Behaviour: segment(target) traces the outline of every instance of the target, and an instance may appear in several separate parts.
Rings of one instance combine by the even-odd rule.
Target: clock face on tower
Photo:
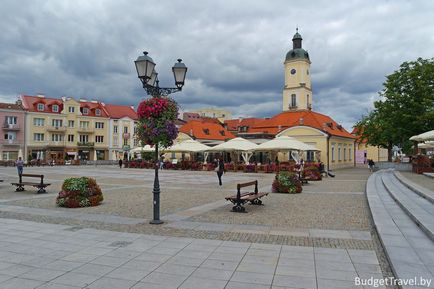
[[[297,72],[296,71],[295,69],[291,69],[290,73],[293,75]]]

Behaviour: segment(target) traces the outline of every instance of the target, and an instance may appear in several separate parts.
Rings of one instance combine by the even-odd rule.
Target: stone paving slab
[[[0,288],[78,288],[184,288],[188,289],[199,288],[316,288],[322,284],[319,280],[324,277],[327,284],[333,284],[350,279],[358,274],[366,273],[367,269],[379,271],[377,267],[365,268],[373,263],[378,266],[374,250],[354,250],[262,244],[188,238],[166,237],[132,233],[125,233],[91,229],[70,230],[72,226],[38,223],[5,219],[0,219],[0,231],[4,237],[14,236],[8,234],[18,230],[25,239],[40,240],[53,239],[52,243],[64,241],[64,233],[68,232],[68,243],[62,242],[64,246],[73,246],[67,255],[62,254],[47,259],[47,264],[41,264],[37,267],[20,264],[36,257],[42,258],[62,248],[57,246],[51,250],[30,250],[21,254],[14,252],[20,249],[20,243],[15,243],[5,247],[0,247],[0,256],[13,254],[15,263],[0,262],[4,268],[0,269]],[[32,235],[32,226],[51,233],[42,236]],[[121,247],[113,245],[120,240],[130,240]],[[348,270],[340,271],[333,264],[340,263]],[[41,243],[35,243],[34,248],[43,248]],[[80,243],[88,239],[91,243]],[[26,238],[26,233],[33,237]],[[91,258],[83,257],[92,254]],[[175,250],[164,250],[170,248]]]

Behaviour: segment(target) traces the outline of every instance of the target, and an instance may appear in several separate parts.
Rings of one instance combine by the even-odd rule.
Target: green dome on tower
[[[300,34],[298,32],[298,27],[292,39],[293,43],[293,49],[290,50],[286,55],[286,61],[290,60],[299,59],[306,59],[310,61],[308,52],[302,48],[302,38]]]

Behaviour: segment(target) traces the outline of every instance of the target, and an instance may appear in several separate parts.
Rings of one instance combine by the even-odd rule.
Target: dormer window
[[[207,129],[203,129],[203,132],[207,135],[209,135],[209,129],[205,128]]]
[[[222,136],[225,136],[225,132],[226,131],[223,130],[219,131]]]
[[[42,103],[38,103],[37,108],[38,111],[44,111],[44,104]]]
[[[84,107],[82,113],[83,111],[83,115],[88,115],[89,113],[89,109],[85,107],[85,109]]]
[[[57,105],[53,105],[52,108],[52,112],[59,112],[59,106]]]
[[[101,114],[101,110],[100,109],[96,109],[95,111],[95,115],[98,116],[102,115]]]

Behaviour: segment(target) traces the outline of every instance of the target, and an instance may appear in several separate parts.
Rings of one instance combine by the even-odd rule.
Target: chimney
[[[87,100],[83,98],[80,98],[79,101],[82,102],[87,102]]]
[[[281,127],[283,126],[279,125],[278,126],[278,131],[280,132],[281,131]]]
[[[42,93],[37,93],[36,97],[43,98],[46,96]]]
[[[190,129],[190,136],[193,136],[193,129]]]
[[[91,100],[92,103],[98,103],[98,101],[96,100]]]
[[[64,96],[61,97],[61,98],[64,103],[66,101],[66,97]]]
[[[304,119],[302,118],[299,119],[299,124],[302,125],[304,125]]]

